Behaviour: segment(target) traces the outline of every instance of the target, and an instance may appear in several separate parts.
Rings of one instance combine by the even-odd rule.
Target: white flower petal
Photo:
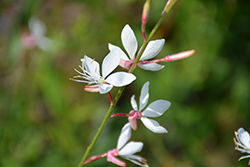
[[[135,54],[137,50],[138,45],[137,40],[133,31],[128,24],[126,24],[122,31],[121,35],[121,39],[124,47],[128,53],[131,59],[134,59],[135,58]]]
[[[103,78],[107,78],[105,77],[110,74],[119,64],[120,60],[120,51],[117,49],[113,49],[104,59],[102,65],[102,74]]]
[[[99,63],[85,55],[84,58],[85,59],[81,59],[82,63],[83,63],[86,70],[88,72],[92,75],[94,76],[99,75],[100,77],[100,70]]]
[[[51,50],[53,46],[51,45],[53,45],[53,41],[50,39],[44,36],[39,36],[41,37],[34,37],[36,38],[37,46],[41,49],[45,51],[47,51]]]
[[[149,82],[146,82],[143,86],[141,90],[140,98],[139,111],[141,111],[146,105],[148,101],[149,97]]]
[[[114,49],[118,49],[120,51],[120,55],[121,59],[125,60],[129,60],[129,59],[125,53],[124,53],[120,47],[113,45],[109,43],[108,46],[108,47],[110,51]]]
[[[141,57],[140,56],[140,61],[148,60],[156,56],[162,49],[164,45],[165,41],[165,39],[162,39],[158,40],[150,41],[146,47]]]
[[[46,31],[46,26],[38,19],[39,18],[34,17],[30,18],[28,23],[30,31],[32,31],[30,32],[36,36],[44,36],[44,35]]]
[[[142,112],[142,116],[149,117],[156,117],[160,116],[170,107],[171,103],[169,101],[163,100],[158,100],[153,102]]]
[[[146,165],[146,160],[143,158],[137,155],[128,155],[124,156],[121,156],[121,157],[130,161],[137,165],[144,167],[148,167],[147,163]]]
[[[100,94],[105,94],[109,92],[113,87],[113,85],[107,84],[102,84],[99,86],[100,92]]]
[[[132,141],[130,142],[123,147],[119,152],[119,155],[123,156],[130,155],[135,154],[133,153],[139,152],[141,151],[143,147],[143,143],[141,142],[134,142]]]
[[[157,71],[162,69],[163,67],[164,69],[164,65],[160,65],[156,63],[148,63],[150,64],[138,65],[138,66],[143,69],[151,71]]]
[[[135,99],[135,95],[134,94],[131,98],[131,104],[133,109],[138,111],[138,109],[137,104]]]
[[[143,117],[141,117],[141,120],[146,127],[150,130],[155,133],[167,133],[167,131],[164,127],[160,126],[158,122],[154,120]]]
[[[238,130],[238,134],[240,142],[248,148],[250,148],[250,138],[249,133],[242,128],[241,128],[239,129]]]
[[[127,85],[134,81],[136,78],[133,74],[125,72],[118,72],[114,73],[107,77],[109,78],[105,79],[105,81],[117,87],[119,87]]]
[[[116,147],[118,150],[123,147],[126,142],[131,138],[131,127],[129,122],[127,123],[123,126],[123,127],[118,140],[117,147]]]

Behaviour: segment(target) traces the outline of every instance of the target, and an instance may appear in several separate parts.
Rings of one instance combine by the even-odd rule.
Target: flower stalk
[[[124,86],[123,86],[121,87],[120,87],[113,101],[113,104],[111,101],[111,104],[101,124],[93,139],[90,144],[87,148],[78,166],[78,167],[82,167],[86,161],[92,149],[100,135],[105,125],[110,117],[112,112],[124,89]],[[137,66],[137,64],[141,56],[147,45],[152,38],[155,33],[161,24],[163,20],[163,16],[168,13],[176,1],[177,0],[170,0],[168,1],[169,5],[163,9],[166,11],[163,13],[153,29],[146,40],[143,44],[133,64],[129,70],[128,73],[133,73]]]
[[[150,12],[151,0],[146,0],[145,4],[144,4],[142,16],[142,21],[141,28],[143,37],[146,42],[146,37],[145,30],[146,24],[148,20],[148,17]]]
[[[134,71],[141,56],[147,45],[154,35],[158,29],[159,27],[162,23],[164,19],[164,15],[165,17],[166,15],[170,10],[173,6],[177,0],[168,0],[167,4],[166,4],[164,9],[159,19],[154,27],[150,33],[148,37],[144,42],[135,60],[135,61],[131,67],[129,71],[129,73],[133,73],[133,71]]]
[[[110,106],[100,126],[98,130],[90,144],[87,148],[87,151],[86,149],[84,156],[83,154],[83,158],[82,158],[80,163],[79,163],[78,167],[81,167],[86,164],[83,163],[87,160],[88,156],[96,142],[102,131],[112,112],[120,96],[123,91],[124,88],[122,86],[118,91],[115,98],[113,102],[113,105],[110,105]]]
[[[108,93],[108,97],[111,103],[110,104],[112,107],[113,103],[113,99],[111,94],[110,93],[109,91]]]

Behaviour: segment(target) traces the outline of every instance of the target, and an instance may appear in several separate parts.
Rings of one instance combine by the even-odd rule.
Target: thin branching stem
[[[82,158],[80,163],[79,163],[78,167],[82,167],[87,159],[92,149],[101,133],[105,125],[110,117],[112,112],[120,97],[124,89],[124,87],[121,87],[118,91],[113,102],[113,105],[112,102],[100,126],[98,130],[90,144],[87,148]],[[133,73],[133,72],[136,68],[136,64],[138,63],[140,58],[148,43],[152,38],[157,30],[161,24],[164,18],[164,17],[169,11],[172,7],[176,1],[177,0],[169,0],[167,4],[171,4],[166,7],[165,7],[164,11],[159,19],[153,29],[150,33],[147,40],[145,41],[144,42],[134,62],[129,71],[129,73]]]

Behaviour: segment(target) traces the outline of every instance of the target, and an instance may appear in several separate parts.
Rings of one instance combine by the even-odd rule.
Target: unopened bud
[[[142,19],[142,26],[141,24],[142,33],[144,40],[146,40],[146,36],[145,31],[146,22],[147,22],[150,11],[151,0],[146,0],[146,1],[143,8]]]
[[[168,1],[165,6],[163,11],[162,12],[161,16],[165,15],[164,14],[164,13],[168,13],[169,11],[175,3],[177,0],[168,0]]]
[[[146,1],[143,8],[142,18],[142,22],[147,22],[150,11],[151,0],[146,0]]]
[[[175,54],[168,56],[167,55],[164,59],[166,62],[179,60],[182,59],[187,58],[191,56],[195,53],[196,53],[196,50],[188,50],[190,51],[186,51]]]

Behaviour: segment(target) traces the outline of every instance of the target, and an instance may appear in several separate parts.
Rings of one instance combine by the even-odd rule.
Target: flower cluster
[[[109,98],[111,102],[111,106],[113,106],[113,100],[110,92],[113,87],[123,87],[133,82],[137,77],[131,73],[130,68],[134,65],[146,70],[157,71],[163,68],[165,66],[157,64],[159,62],[176,60],[188,57],[195,53],[194,50],[168,56],[162,59],[154,60],[149,60],[156,56],[163,48],[165,41],[164,39],[150,41],[143,47],[137,53],[138,45],[134,32],[129,25],[125,25],[122,31],[121,36],[122,43],[127,53],[127,55],[123,52],[121,48],[112,44],[108,44],[109,52],[102,62],[101,74],[99,63],[85,55],[81,60],[82,64],[80,67],[81,71],[75,70],[79,75],[72,78],[71,80],[79,82],[88,83],[83,90],[90,92],[99,92],[100,94],[104,94],[108,93]],[[94,156],[85,161],[84,164],[85,164],[103,157],[107,157],[107,161],[111,162],[119,166],[126,166],[126,163],[116,158],[118,156],[128,160],[140,166],[144,167],[148,166],[145,159],[139,156],[134,154],[141,151],[143,146],[143,142],[131,142],[127,143],[131,136],[131,129],[137,130],[137,119],[140,119],[145,126],[154,133],[167,133],[168,131],[163,127],[159,125],[159,123],[151,118],[159,117],[170,107],[171,103],[166,100],[157,100],[147,105],[149,98],[149,80],[142,87],[138,105],[135,99],[135,94],[131,98],[131,104],[133,109],[128,114],[118,113],[112,115],[109,117],[128,117],[129,122],[124,125],[118,140],[117,147],[101,155]],[[130,72],[121,71],[112,73],[119,65]]]

